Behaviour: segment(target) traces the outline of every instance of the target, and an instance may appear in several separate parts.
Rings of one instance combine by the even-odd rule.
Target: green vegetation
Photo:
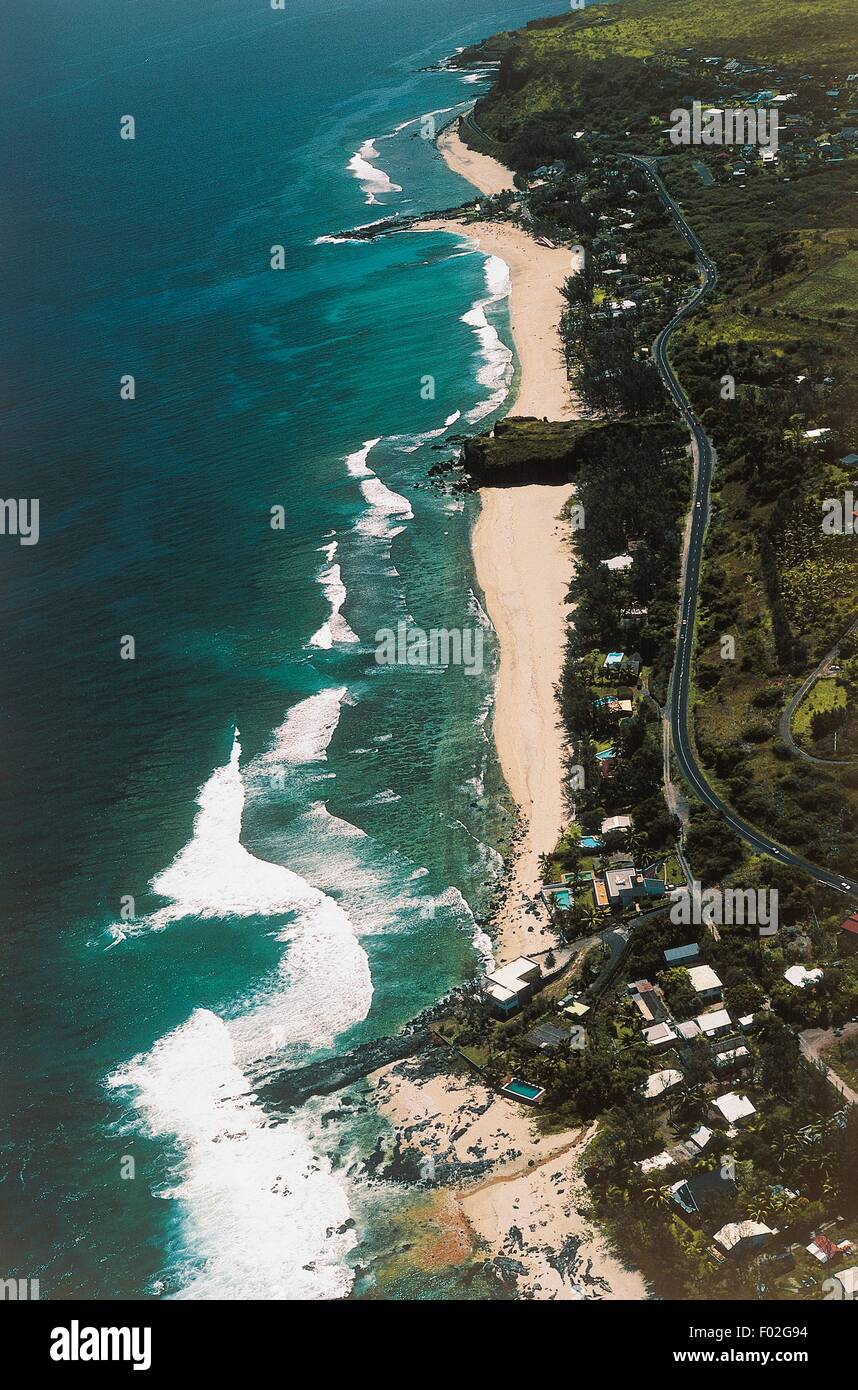
[[[498,421],[492,432],[464,440],[463,459],[467,473],[475,484],[533,481],[554,482],[571,478],[577,473],[577,442],[593,426],[581,421],[551,423],[530,417],[518,417]]]
[[[778,738],[779,715],[796,688],[854,621],[858,554],[854,536],[822,531],[825,499],[844,497],[858,476],[858,370],[853,349],[858,316],[858,84],[848,82],[858,28],[853,0],[763,0],[752,6],[722,0],[697,11],[678,0],[629,0],[534,24],[504,39],[498,83],[478,105],[464,138],[488,140],[516,172],[524,222],[536,234],[584,248],[584,271],[567,283],[561,329],[570,377],[592,423],[552,457],[573,475],[586,524],[575,532],[578,566],[570,593],[577,609],[560,691],[579,824],[596,835],[605,816],[630,812],[634,834],[584,859],[577,834],[566,834],[545,867],[576,881],[575,907],[559,921],[569,937],[593,929],[598,910],[579,878],[615,853],[668,859],[674,880],[676,825],[661,797],[662,727],[655,701],[663,702],[674,650],[681,534],[691,488],[687,438],[653,370],[649,345],[699,278],[691,256],[648,183],[623,156],[649,154],[718,269],[718,285],[672,339],[672,362],[718,454],[696,633],[694,739],[712,783],[739,814],[818,863],[852,874],[858,861],[858,767],[826,767],[795,759]],[[705,1035],[662,1040],[657,1062],[626,982],[649,979],[673,1020],[689,1021],[699,1007],[685,971],[665,968],[663,950],[678,940],[668,915],[632,917],[626,954],[607,970],[593,952],[578,985],[589,988],[585,1045],[535,1053],[526,1038],[536,1020],[557,1013],[558,1001],[546,992],[509,1024],[465,1018],[462,1039],[493,1075],[518,1070],[547,1091],[540,1120],[548,1128],[601,1117],[588,1172],[595,1209],[620,1247],[667,1297],[801,1296],[812,1280],[800,1257],[787,1272],[761,1258],[719,1261],[712,1254],[712,1235],[722,1223],[750,1217],[779,1227],[778,1247],[806,1240],[837,1213],[858,1222],[858,1117],[800,1052],[798,1033],[807,1027],[841,1027],[858,1012],[858,958],[840,959],[842,899],[793,870],[752,855],[717,815],[694,803],[684,848],[696,879],[778,892],[781,928],[772,940],[740,928],[700,933],[701,961],[717,970],[732,1022],[754,1015],[736,1056],[723,1057]],[[692,103],[761,104],[787,92],[778,158],[764,162],[755,149],[674,148],[664,134],[671,109]],[[835,677],[818,683],[796,718],[796,732],[819,757],[858,749],[858,639],[842,642]],[[693,1218],[677,1209],[668,1189],[677,1178],[718,1168],[727,1153],[735,1167],[734,1188]],[[546,466],[550,446],[523,429],[480,446],[488,458],[494,448],[508,477]],[[751,1097],[756,1114],[728,1137],[712,1108],[713,1097],[734,1088]],[[681,1070],[682,1083],[647,1101],[641,1086],[657,1067]],[[821,965],[822,979],[801,989],[784,979],[789,965]],[[604,665],[609,650],[640,655],[632,677]],[[849,1038],[828,1056],[854,1078],[855,1046]],[[701,1153],[689,1134],[703,1124],[716,1131]],[[651,1171],[640,1165],[666,1151],[668,1163]]]
[[[858,251],[850,251],[843,255],[837,256],[811,272],[798,285],[783,296],[782,303],[786,310],[795,310],[821,320],[847,315],[852,318],[858,317]]]
[[[846,712],[846,689],[835,680],[830,679],[817,682],[798,708],[794,717],[792,726],[794,735],[800,742],[811,737],[819,737],[821,726],[818,717],[838,711]]]
[[[534,119],[546,120],[568,111],[592,122],[611,109],[612,97],[621,97],[613,108],[615,122],[622,121],[625,129],[644,123],[661,108],[662,87],[651,88],[643,59],[668,66],[670,58],[685,57],[684,50],[691,47],[708,54],[767,62],[800,63],[802,72],[848,72],[854,65],[854,3],[844,0],[756,0],[752,5],[722,0],[698,8],[677,0],[629,0],[621,5],[600,6],[526,27],[503,52],[497,88],[479,104],[478,117],[483,129],[500,140],[508,140]]]
[[[796,0],[739,8],[730,0],[698,13],[664,0],[633,1],[527,28],[508,44],[495,90],[478,105],[477,120],[503,147],[527,188],[528,171],[550,159],[563,159],[566,168],[528,194],[535,229],[585,246],[585,271],[567,284],[563,334],[574,388],[592,412],[603,418],[646,421],[674,418],[648,357],[648,346],[692,277],[689,252],[664,215],[649,185],[616,157],[626,151],[658,154],[660,173],[720,269],[717,289],[674,337],[672,361],[717,450],[718,461],[697,628],[695,741],[715,787],[742,815],[816,861],[849,873],[858,855],[858,768],[797,766],[779,739],[777,719],[791,692],[854,618],[858,555],[853,536],[822,532],[824,499],[844,497],[858,471],[839,462],[858,446],[858,369],[852,349],[858,317],[858,145],[853,136],[858,88],[845,83],[856,25],[851,5],[814,6]],[[671,108],[698,99],[742,104],[761,87],[797,94],[783,109],[784,127],[776,166],[749,159],[736,179],[736,151],[672,147],[663,131]],[[798,733],[821,756],[858,750],[858,693],[846,694],[843,714],[811,706],[809,729]],[[583,610],[585,645],[620,642],[601,620],[587,630],[589,610],[615,615],[613,576],[588,572],[585,551],[582,584],[592,583],[594,602]],[[733,54],[749,74],[724,69]],[[704,183],[695,167],[703,159],[712,178]],[[724,659],[724,637],[735,642],[734,655]],[[663,686],[664,673],[655,668],[654,692]]]

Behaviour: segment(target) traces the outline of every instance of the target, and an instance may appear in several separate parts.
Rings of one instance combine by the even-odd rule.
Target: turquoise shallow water
[[[489,630],[482,675],[376,666],[372,634],[407,617],[424,628],[482,624],[468,553],[473,507],[425,487],[434,444],[496,411],[510,370],[502,272],[450,236],[404,236],[369,245],[319,242],[328,232],[398,210],[441,207],[468,195],[413,123],[422,112],[455,107],[481,89],[460,75],[419,70],[482,34],[565,5],[407,0],[292,0],[287,14],[237,0],[129,5],[92,0],[39,25],[29,5],[13,16],[3,71],[9,297],[4,307],[4,495],[40,498],[41,540],[30,548],[3,538],[3,1008],[3,1274],[41,1278],[42,1297],[332,1296],[349,1290],[356,1234],[345,1222],[373,1212],[327,1155],[352,1143],[313,1107],[274,1127],[253,1099],[253,1077],[390,1031],[477,968],[486,945],[474,924],[496,871],[497,774],[486,732],[495,653]],[[122,115],[135,115],[136,140],[118,140]],[[135,375],[136,399],[120,400],[122,374]],[[136,660],[120,660],[121,637],[134,636]],[[285,247],[285,270],[269,268],[271,246]],[[420,397],[425,375],[435,377],[435,399]],[[274,506],[285,509],[282,531],[268,524]]]

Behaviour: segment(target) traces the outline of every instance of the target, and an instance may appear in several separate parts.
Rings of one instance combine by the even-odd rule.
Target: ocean
[[[442,208],[472,195],[423,135],[426,113],[442,124],[483,90],[490,75],[430,69],[461,45],[569,5],[548,0],[287,0],[285,11],[247,0],[84,0],[46,12],[28,0],[4,20],[2,143],[7,294],[3,306],[3,497],[39,498],[39,543],[0,536],[3,774],[2,1116],[0,1130],[1,1277],[39,1278],[42,1298],[337,1298],[366,1289],[374,1232],[398,1197],[363,1177],[360,1157],[382,1126],[369,1112],[347,1118],[319,1100],[274,1121],[255,1090],[261,1078],[390,1033],[490,960],[492,944],[479,925],[501,866],[496,847],[511,822],[489,735],[496,643],[474,580],[469,543],[476,502],[429,486],[430,465],[453,454],[452,435],[486,427],[503,408],[513,376],[505,266],[452,235],[405,234],[370,242],[331,242],[331,233],[387,215]],[[377,664],[375,633],[400,624],[482,632],[482,670]],[[429,1285],[412,1296],[449,1296]]]

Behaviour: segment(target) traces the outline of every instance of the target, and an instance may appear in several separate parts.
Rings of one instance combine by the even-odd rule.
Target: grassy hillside
[[[702,54],[800,66],[802,72],[840,78],[856,68],[855,0],[713,0],[705,6],[692,6],[685,0],[628,0],[619,5],[589,7],[586,11],[519,31],[511,48],[504,55],[497,92],[480,105],[480,122],[489,133],[498,137],[504,127],[508,133],[528,118],[576,102],[595,76],[598,81],[606,68],[612,77],[618,69],[631,71],[631,63],[681,54],[684,48],[694,48]]]
[[[674,338],[673,362],[717,449],[713,515],[706,548],[697,639],[694,728],[698,751],[714,784],[741,814],[816,861],[852,871],[858,861],[858,767],[797,764],[779,738],[778,717],[793,691],[858,613],[858,547],[853,536],[822,532],[823,501],[858,488],[858,465],[842,462],[858,450],[858,103],[858,20],[855,0],[720,0],[700,10],[677,0],[624,0],[561,19],[538,22],[506,39],[497,85],[475,110],[476,129],[501,142],[502,155],[517,172],[534,229],[585,246],[591,279],[571,293],[566,352],[575,385],[595,414],[675,419],[662,389],[652,395],[644,374],[651,344],[689,270],[685,245],[631,177],[626,153],[658,157],[659,171],[720,270],[717,289]],[[674,147],[664,129],[673,106],[748,104],[759,92],[784,93],[778,159],[766,164],[756,148]],[[845,703],[838,696],[838,750],[858,750],[858,701],[854,682]],[[834,741],[822,707],[805,712],[804,743],[819,755],[830,758]],[[618,318],[604,311],[632,294],[638,307]],[[599,389],[636,382],[641,373],[642,392]],[[723,659],[724,635],[735,639],[735,658]],[[557,160],[559,175],[541,168]],[[721,394],[728,376],[735,393]]]

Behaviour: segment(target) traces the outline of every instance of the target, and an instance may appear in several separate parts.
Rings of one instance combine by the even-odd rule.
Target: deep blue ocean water
[[[0,536],[3,778],[1,1276],[39,1277],[43,1297],[325,1297],[347,1293],[377,1210],[350,1167],[359,1134],[313,1105],[274,1126],[253,1096],[258,1077],[393,1030],[479,966],[488,944],[476,925],[498,869],[499,780],[489,740],[494,644],[475,592],[468,540],[475,506],[427,487],[434,443],[491,421],[511,380],[503,270],[450,235],[403,235],[372,243],[328,243],[329,233],[385,214],[449,206],[472,191],[446,169],[417,119],[434,111],[440,124],[484,88],[463,74],[421,70],[481,35],[568,7],[548,0],[288,0],[285,13],[248,0],[76,0],[72,11],[21,0],[4,22],[2,142],[4,181],[2,496],[40,498],[39,544]],[[486,665],[482,674],[376,665],[373,634],[406,618],[424,628],[484,626]],[[135,117],[135,140],[119,139],[123,116]],[[135,377],[135,399],[120,398],[123,375]],[[284,270],[270,268],[271,247],[284,247]],[[424,376],[435,377],[434,400],[421,397]]]

